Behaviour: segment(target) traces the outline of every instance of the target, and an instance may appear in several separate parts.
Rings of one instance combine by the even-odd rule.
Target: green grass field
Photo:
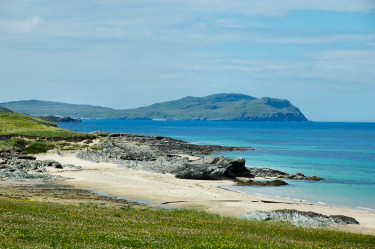
[[[297,228],[284,223],[272,223],[225,218],[203,212],[183,210],[166,210],[147,208],[124,208],[86,204],[77,205],[40,202],[0,198],[0,247],[5,248],[375,248],[375,236],[353,234],[320,229],[307,229]]]

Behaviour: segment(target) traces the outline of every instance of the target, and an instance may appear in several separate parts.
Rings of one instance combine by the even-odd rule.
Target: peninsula
[[[158,103],[149,106],[141,107],[134,109],[126,109],[122,110],[109,108],[98,106],[69,104],[56,102],[35,100],[7,102],[0,105],[19,113],[24,113],[33,116],[42,116],[46,115],[65,116],[80,118],[103,119],[144,119],[167,120],[221,120],[252,121],[272,121],[295,122],[308,121],[301,111],[287,100],[267,97],[257,98],[243,94],[227,93],[221,93],[203,97],[187,97],[177,100]]]

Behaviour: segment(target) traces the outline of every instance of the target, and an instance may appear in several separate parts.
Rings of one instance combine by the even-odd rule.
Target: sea
[[[164,136],[180,139],[193,143],[202,145],[207,144],[252,147],[256,150],[227,152],[219,154],[231,158],[241,157],[246,159],[246,166],[277,169],[289,173],[301,172],[307,176],[315,175],[327,179],[322,181],[304,181],[288,180],[289,185],[276,187],[272,186],[233,186],[227,187],[233,190],[249,194],[285,200],[359,209],[364,210],[375,211],[375,123],[346,123],[324,122],[256,122],[234,121],[164,121],[142,120],[82,120],[82,123],[57,123],[62,128],[82,132],[91,132],[98,131],[117,132]]]

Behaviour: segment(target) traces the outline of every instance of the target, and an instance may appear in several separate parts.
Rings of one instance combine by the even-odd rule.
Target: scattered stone
[[[17,180],[40,179],[46,180],[57,179],[63,178],[59,176],[52,176],[46,173],[46,167],[52,167],[62,169],[63,167],[61,164],[55,161],[50,161],[48,160],[44,161],[36,160],[35,156],[26,155],[20,151],[0,151],[1,160],[0,169],[0,180]]]

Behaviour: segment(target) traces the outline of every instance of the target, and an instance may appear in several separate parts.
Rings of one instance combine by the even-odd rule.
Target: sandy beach
[[[151,201],[155,203],[166,204],[177,207],[192,208],[206,211],[226,216],[232,216],[236,217],[244,213],[251,211],[264,211],[282,209],[294,209],[302,211],[310,211],[327,215],[343,215],[355,218],[361,225],[350,225],[334,227],[336,229],[375,235],[375,212],[366,211],[318,205],[306,203],[299,203],[249,195],[227,190],[220,186],[233,185],[233,181],[210,181],[177,179],[174,175],[168,174],[160,174],[121,168],[117,165],[112,163],[98,163],[77,159],[73,153],[65,153],[61,155],[54,153],[42,154],[37,156],[37,160],[55,160],[62,164],[73,164],[77,166],[81,166],[83,170],[61,169],[50,169],[49,174],[59,175],[70,178],[62,182],[77,188],[97,191],[115,196],[119,196],[134,199]]]

